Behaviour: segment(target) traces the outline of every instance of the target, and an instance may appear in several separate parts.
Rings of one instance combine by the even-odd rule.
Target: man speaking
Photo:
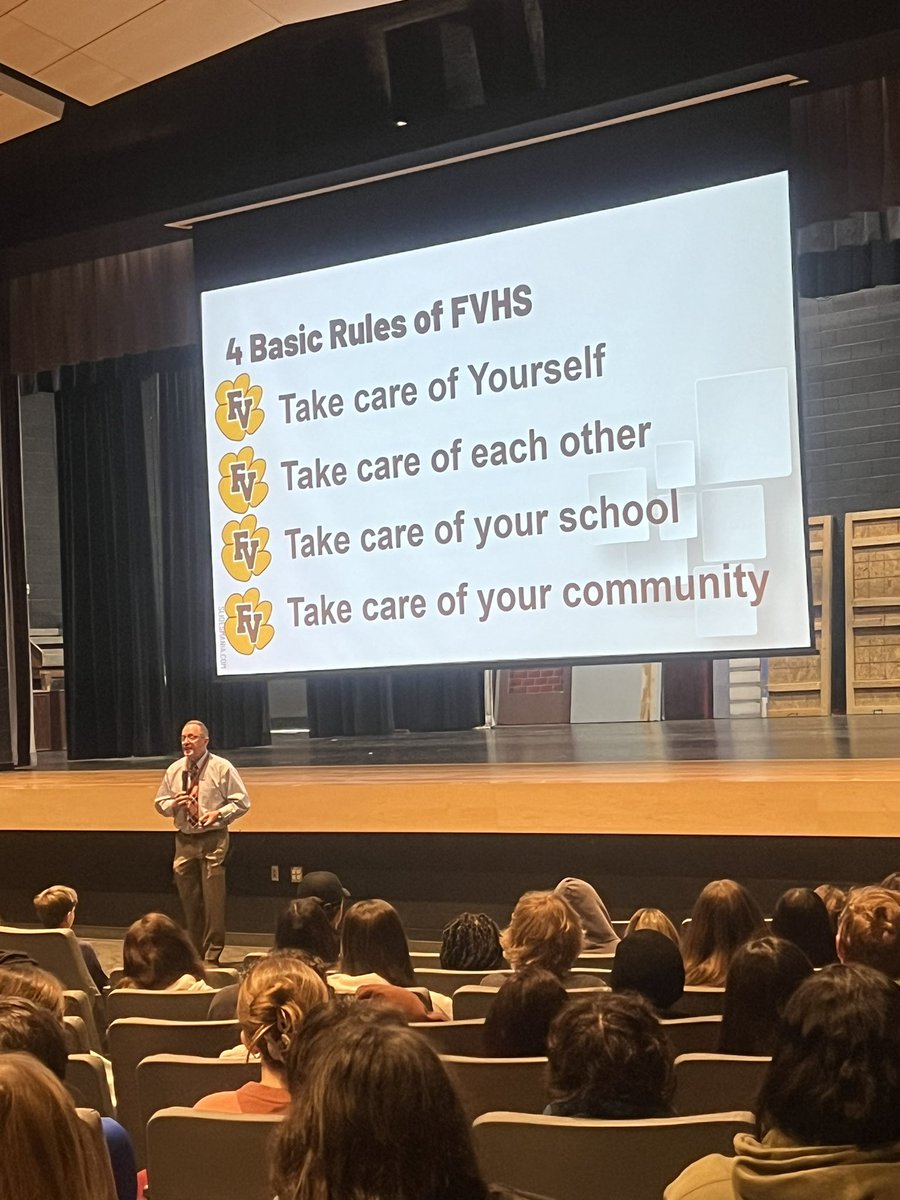
[[[239,774],[230,762],[208,752],[209,731],[201,721],[189,720],[182,730],[181,743],[184,756],[167,769],[155,800],[156,809],[163,815],[173,817],[176,828],[174,874],[188,932],[202,958],[211,963],[218,962],[225,942],[225,862],[229,845],[228,826],[247,812],[250,802]]]

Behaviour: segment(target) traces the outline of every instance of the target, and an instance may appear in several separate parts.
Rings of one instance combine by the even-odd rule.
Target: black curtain
[[[72,759],[156,754],[171,747],[173,738],[166,701],[161,622],[152,551],[150,507],[146,483],[146,459],[142,399],[143,372],[139,359],[127,358],[77,366],[63,371],[57,396],[57,424],[67,707],[68,754]]]
[[[472,729],[484,722],[483,674],[480,668],[435,667],[409,670],[352,672],[311,676],[307,682],[308,707],[311,737],[388,734],[398,729],[420,732]]]
[[[196,350],[111,359],[62,370],[56,392],[67,704],[68,755],[72,759],[158,755],[176,746],[179,726],[191,716],[207,722],[217,748],[269,741],[265,689],[259,682],[220,683],[215,676],[203,420],[203,396]]]

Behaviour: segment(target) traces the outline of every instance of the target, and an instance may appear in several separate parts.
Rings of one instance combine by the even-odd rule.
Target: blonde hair
[[[105,1193],[107,1166],[101,1162],[89,1139],[89,1129],[79,1117],[67,1090],[48,1068],[27,1053],[0,1054],[0,1127],[3,1131],[3,1152],[0,1156],[0,1196],[26,1200],[94,1200]]]
[[[900,895],[892,890],[875,886],[861,888],[851,893],[842,912],[838,926],[837,947],[842,962],[864,964],[881,971],[893,979],[900,979]]]
[[[65,1012],[65,1002],[62,985],[55,977],[45,970],[30,962],[15,962],[4,965],[0,970],[0,996],[23,997],[50,1011],[61,1022]]]
[[[623,938],[640,929],[650,929],[660,933],[669,938],[674,944],[680,948],[680,938],[677,930],[670,918],[661,909],[649,907],[644,907],[636,910],[630,919],[624,933]]]
[[[78,895],[74,889],[65,885],[54,885],[37,894],[33,900],[33,905],[39,921],[46,928],[58,928],[67,916],[74,910],[78,903]]]
[[[569,971],[584,947],[584,937],[578,917],[571,905],[561,896],[553,892],[532,891],[524,894],[517,903],[508,926],[501,935],[501,943],[507,960],[515,971],[527,966],[540,967],[561,978]]]
[[[317,972],[297,955],[288,951],[272,953],[254,964],[245,976],[240,986],[237,1002],[237,1016],[247,1050],[258,1053],[268,1064],[283,1068],[287,1052],[296,1033],[311,1009],[329,999],[329,990]]]

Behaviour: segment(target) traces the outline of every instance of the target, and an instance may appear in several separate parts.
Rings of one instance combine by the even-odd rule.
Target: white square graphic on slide
[[[705,563],[732,562],[745,558],[766,558],[766,540],[764,492],[761,484],[741,487],[708,489],[701,492],[701,521],[703,556]]]
[[[645,513],[648,491],[646,470],[638,468],[621,471],[616,471],[590,475],[588,481],[590,503],[598,509],[597,524],[593,540],[597,544],[645,541],[650,538],[650,526]],[[626,523],[626,507],[635,504],[642,509],[641,519],[634,525]],[[637,514],[635,508],[627,508],[627,514],[630,520]],[[603,529],[602,520],[605,511],[607,527]],[[601,499],[605,499],[605,507],[601,512]]]
[[[697,380],[696,397],[699,444],[700,479],[703,485],[790,476],[792,468],[790,409],[787,370],[783,367],[720,377]]]
[[[750,596],[741,597],[734,594],[735,585],[732,573],[730,585],[731,597],[724,597],[723,570],[698,567],[692,573],[694,580],[694,621],[697,636],[703,638],[749,636],[755,635],[757,631],[757,609],[751,605]],[[718,581],[718,599],[715,595],[715,588],[708,576],[715,576]],[[746,572],[755,569],[752,563],[742,563]],[[744,591],[753,592],[745,580]],[[701,576],[708,577],[701,589]],[[732,572],[735,564],[729,565]]]
[[[678,511],[678,522],[666,522],[658,527],[660,540],[665,542],[686,540],[697,537],[697,493],[693,491],[678,491],[677,495]]]
[[[696,481],[695,456],[695,444],[691,441],[659,443],[655,449],[655,466],[656,486],[660,489],[680,488],[693,486]]]

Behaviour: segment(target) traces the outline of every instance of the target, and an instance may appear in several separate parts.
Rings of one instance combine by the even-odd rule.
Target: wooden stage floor
[[[301,735],[276,735],[273,746],[228,753],[239,766],[254,804],[240,829],[255,833],[487,833],[870,837],[896,837],[900,831],[900,716],[880,716],[523,728],[448,734],[311,740]],[[171,826],[156,814],[152,802],[166,758],[67,763],[62,755],[41,755],[37,768],[0,775],[0,828],[8,830],[164,831]]]

